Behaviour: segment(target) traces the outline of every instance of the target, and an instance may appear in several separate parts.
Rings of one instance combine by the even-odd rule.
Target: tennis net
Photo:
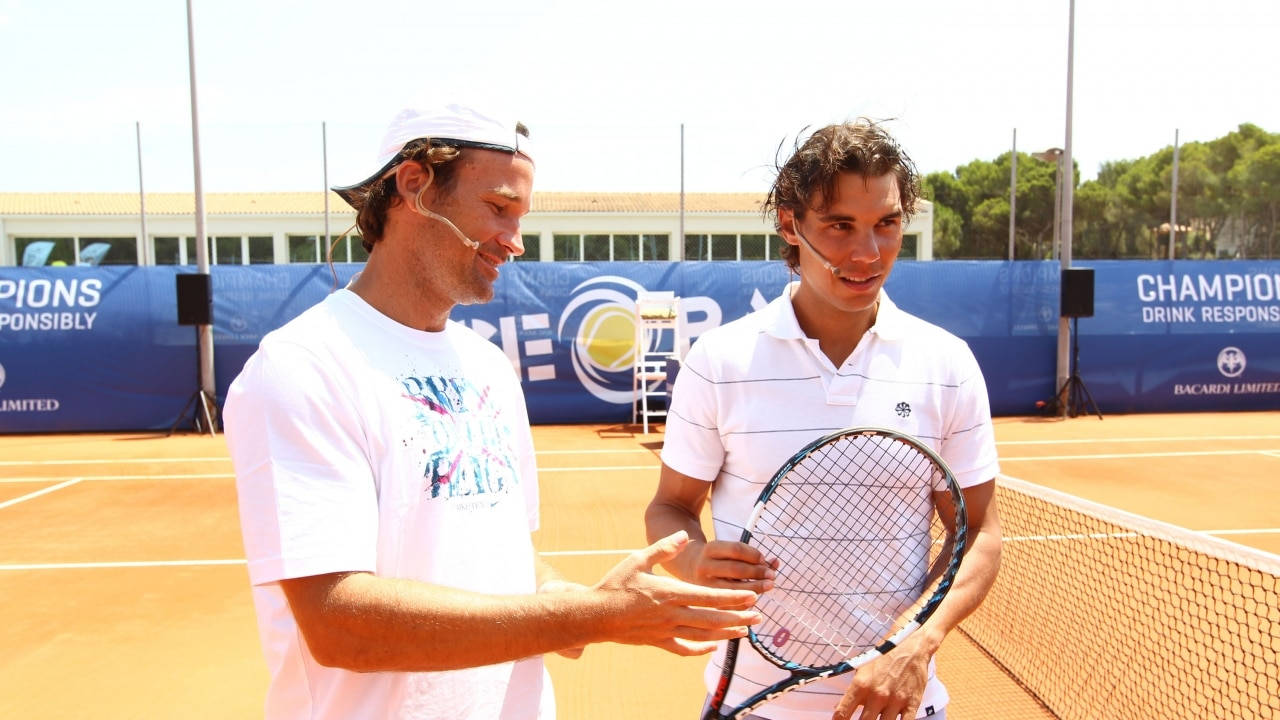
[[[1280,557],[1124,512],[1003,476],[997,496],[1005,540],[999,578],[983,605],[960,628],[1061,720],[1132,720],[1136,718],[1280,718]]]

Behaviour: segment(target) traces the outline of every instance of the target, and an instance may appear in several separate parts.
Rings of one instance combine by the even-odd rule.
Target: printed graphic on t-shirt
[[[405,391],[404,397],[416,403],[416,418],[423,428],[423,476],[427,481],[423,490],[432,498],[471,498],[505,495],[513,491],[517,476],[509,426],[499,418],[496,406],[490,400],[490,387],[480,391],[467,379],[436,376],[420,377],[408,376],[400,379]]]

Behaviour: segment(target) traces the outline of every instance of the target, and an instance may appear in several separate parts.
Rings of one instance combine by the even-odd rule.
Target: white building
[[[744,260],[776,259],[780,240],[759,209],[764,196],[748,193],[686,193],[682,217],[679,193],[602,193],[536,192],[531,213],[522,221],[527,261]],[[147,193],[145,217],[137,193],[0,193],[0,265],[195,264],[194,196],[188,193]],[[251,264],[314,263],[324,261],[326,229],[335,241],[354,224],[354,214],[338,196],[330,194],[327,219],[324,196],[320,192],[272,193],[210,193],[205,196],[206,226],[212,264]],[[900,258],[932,260],[932,204],[922,200],[907,229]],[[343,238],[334,247],[335,262],[361,261],[367,256],[356,236]]]

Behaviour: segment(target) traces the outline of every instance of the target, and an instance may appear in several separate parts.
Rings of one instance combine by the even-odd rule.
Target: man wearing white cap
[[[241,521],[260,632],[271,677],[266,704],[267,718],[554,718],[554,697],[540,657],[549,651],[575,656],[589,643],[606,641],[654,645],[683,655],[709,652],[717,639],[745,635],[745,625],[758,621],[751,590],[706,588],[651,574],[652,565],[674,558],[688,542],[684,532],[668,537],[624,560],[592,587],[567,582],[535,556],[529,535],[538,525],[538,490],[528,418],[518,379],[501,350],[448,317],[454,305],[489,301],[502,263],[523,251],[518,223],[530,208],[534,165],[525,127],[454,104],[429,110],[405,110],[393,120],[383,143],[379,170],[358,184],[336,189],[353,207],[370,260],[354,281],[265,338],[229,391],[225,412],[226,435],[236,469]]]

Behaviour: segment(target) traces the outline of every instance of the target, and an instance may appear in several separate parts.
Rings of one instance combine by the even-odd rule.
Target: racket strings
[[[945,480],[931,458],[909,445],[886,437],[861,435],[842,438],[809,454],[780,481],[752,530],[752,544],[781,563],[774,589],[762,596],[757,606],[766,617],[752,642],[777,660],[815,667],[832,665],[876,646],[911,614],[945,544],[946,531],[935,512],[932,492]]]

